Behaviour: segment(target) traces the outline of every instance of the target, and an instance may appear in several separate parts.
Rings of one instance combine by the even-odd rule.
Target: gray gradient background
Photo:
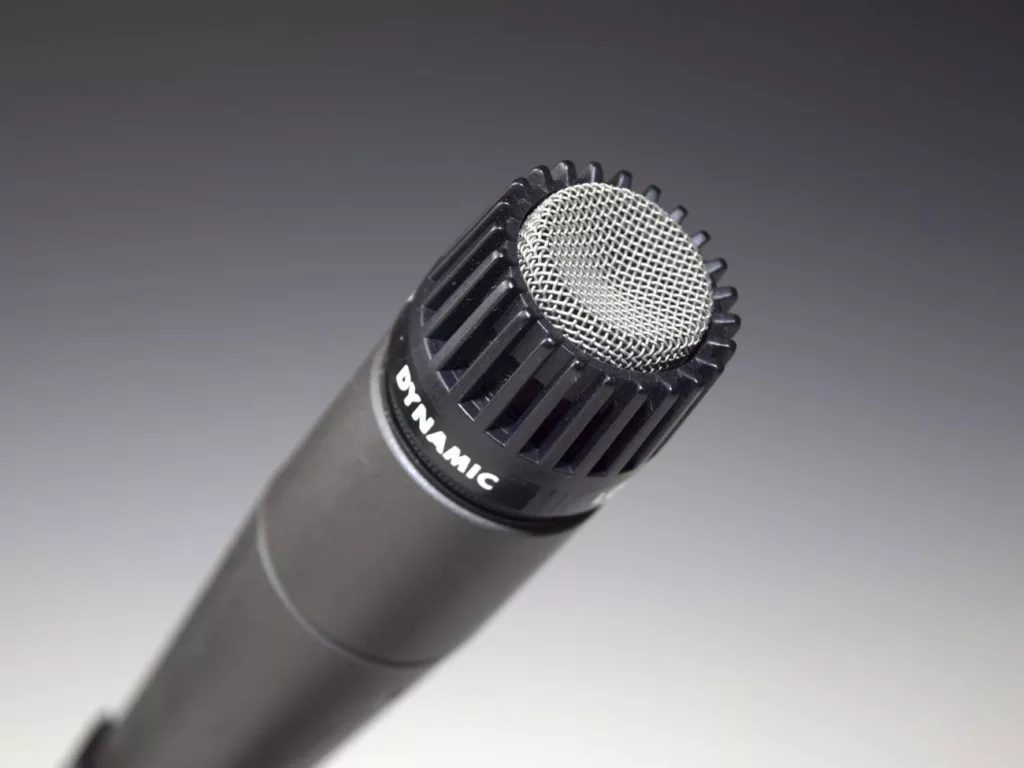
[[[100,707],[117,707],[134,688],[267,479],[368,351],[427,267],[513,176],[563,157],[631,168],[640,183],[657,182],[715,236],[706,253],[729,259],[745,323],[730,371],[660,458],[518,595],[486,630],[351,744],[338,766],[710,766],[726,768],[1020,768],[1024,761],[1024,523],[1022,519],[1021,292],[1022,128],[1020,26],[1009,12],[979,3],[811,11],[758,3],[501,10],[497,4],[345,10],[335,6],[121,12],[83,3],[6,10],[0,28],[0,597],[0,764],[8,768],[52,767]]]

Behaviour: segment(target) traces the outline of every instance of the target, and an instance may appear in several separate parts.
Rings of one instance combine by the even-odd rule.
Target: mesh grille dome
[[[567,187],[546,198],[524,221],[518,239],[519,266],[532,298],[551,323],[570,340],[598,359],[628,370],[647,372],[659,370],[679,361],[704,337],[713,309],[712,283],[700,255],[684,230],[660,206],[633,190],[593,181]]]

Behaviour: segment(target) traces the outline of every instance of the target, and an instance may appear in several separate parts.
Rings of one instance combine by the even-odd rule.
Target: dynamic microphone
[[[519,177],[435,265],[404,306],[389,331],[270,484],[176,636],[121,719],[99,726],[73,764],[78,768],[309,768],[468,638],[584,522],[656,454],[717,380],[734,351],[736,290],[718,284],[727,264],[699,254],[709,235],[683,231],[684,208],[662,209],[657,186],[638,193],[624,170],[605,182],[600,165],[591,162],[580,174],[569,161]]]

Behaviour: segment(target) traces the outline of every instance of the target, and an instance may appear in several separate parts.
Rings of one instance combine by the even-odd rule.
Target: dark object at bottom
[[[95,758],[101,745],[113,728],[113,724],[108,721],[102,721],[90,734],[81,751],[70,766],[70,768],[96,768],[96,762]]]

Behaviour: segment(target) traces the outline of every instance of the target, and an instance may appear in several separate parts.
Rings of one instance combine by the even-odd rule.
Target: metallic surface
[[[713,307],[711,280],[696,246],[677,221],[651,199],[628,188],[600,182],[588,182],[560,189],[542,202],[523,222],[518,245],[519,264],[533,300],[546,316],[565,336],[599,359],[628,370],[650,371],[677,364],[701,340],[709,325]]]
[[[100,744],[89,768],[301,768],[315,763],[476,630],[569,534],[535,535],[492,523],[460,509],[419,476],[390,433],[379,393],[380,352],[363,366],[272,483],[186,623],[120,724]]]
[[[648,186],[642,195],[632,192],[632,174],[622,169],[605,180],[602,164],[592,161],[579,171],[571,160],[562,160],[550,168],[541,164],[513,181],[472,226],[440,257],[393,324],[388,360],[389,394],[402,442],[443,487],[470,507],[522,526],[571,525],[603,504],[666,443],[718,379],[735,352],[740,319],[732,310],[738,291],[721,282],[727,263],[721,258],[706,261],[695,249],[710,239],[702,230],[689,239],[680,226],[686,212],[680,206],[667,213],[658,206],[658,188]],[[558,328],[549,312],[569,319],[579,333],[598,336],[592,348],[611,345],[640,369],[613,364]],[[694,346],[667,368],[659,365],[682,354],[688,339],[678,336],[690,326],[701,333]],[[471,465],[498,476],[501,481],[482,490]],[[444,439],[433,439],[431,418],[443,427]],[[712,302],[708,319],[690,305]],[[593,307],[604,313],[604,320],[591,313]]]

